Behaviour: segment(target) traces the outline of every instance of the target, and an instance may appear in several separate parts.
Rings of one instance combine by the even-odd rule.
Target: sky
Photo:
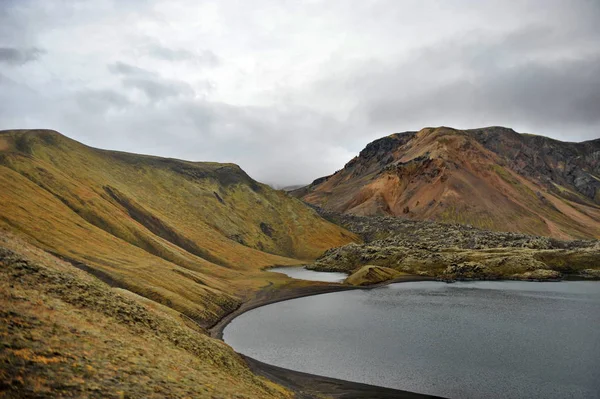
[[[0,129],[51,128],[90,146],[199,161],[235,162],[258,181],[280,186],[304,184],[340,169],[370,141],[397,132],[416,130],[429,126],[449,126],[462,129],[498,125],[571,142],[600,138],[600,0],[333,0],[321,1],[217,0],[0,0]]]

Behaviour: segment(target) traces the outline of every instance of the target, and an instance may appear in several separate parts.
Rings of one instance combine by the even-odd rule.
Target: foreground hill
[[[273,264],[296,264],[316,257],[329,248],[356,240],[354,235],[324,220],[299,201],[253,180],[234,164],[200,163],[95,149],[76,142],[54,131],[42,130],[0,131],[0,227],[17,233],[38,247],[57,255],[115,287],[123,288],[183,313],[203,326],[209,326],[237,307],[246,295],[267,283],[260,269]]]
[[[242,358],[223,342],[207,337],[199,326],[172,309],[119,288],[112,288],[90,275],[7,232],[0,231],[0,398],[54,398],[58,397],[137,398],[293,398],[292,392],[252,373]]]
[[[463,131],[445,127],[424,129],[418,132],[397,133],[372,142],[341,170],[332,175],[318,179],[307,187],[296,190],[294,194],[307,202],[332,211],[357,215],[400,215],[412,219],[468,224],[482,228],[500,231],[512,231],[561,238],[600,238],[600,139],[581,143],[566,143],[544,137],[517,133],[510,129],[495,127]]]

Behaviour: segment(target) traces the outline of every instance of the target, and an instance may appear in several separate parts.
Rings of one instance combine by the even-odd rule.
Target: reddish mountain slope
[[[564,238],[600,238],[600,140],[577,143],[566,143],[539,136],[520,134],[510,129],[495,127],[462,131],[444,127],[424,129],[420,131],[394,134],[372,142],[341,170],[330,176],[315,180],[312,184],[293,193],[307,202],[334,211],[360,215],[396,215],[410,218],[462,223],[499,231],[513,231]]]

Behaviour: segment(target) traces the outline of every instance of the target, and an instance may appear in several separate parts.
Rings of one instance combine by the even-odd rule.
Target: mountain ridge
[[[461,130],[445,127],[439,127],[392,134],[369,143],[359,154],[333,175],[317,179],[310,185],[292,193],[307,202],[330,211],[362,215],[395,215],[417,220],[433,220],[441,222],[462,223],[500,231],[516,231],[531,234],[566,238],[600,238],[600,139],[577,143],[567,143],[541,136],[519,134],[511,129],[501,127]]]
[[[324,220],[298,200],[251,179],[239,166],[232,164],[203,163],[94,149],[49,130],[0,131],[0,182],[3,188],[0,198],[0,227],[20,234],[36,245],[142,296],[171,307],[205,326],[209,326],[240,304],[244,297],[267,283],[262,268],[274,265],[299,264],[315,258],[328,248],[356,240],[356,236]]]

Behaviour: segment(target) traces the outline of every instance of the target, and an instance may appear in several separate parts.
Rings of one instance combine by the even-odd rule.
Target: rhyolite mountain
[[[307,202],[330,211],[364,216],[375,215],[393,215],[414,219],[467,224],[486,229],[517,232],[561,238],[600,238],[600,139],[578,143],[562,142],[550,138],[528,134],[520,134],[511,129],[500,127],[465,130],[440,127],[423,129],[417,132],[395,133],[370,143],[342,169],[331,175],[316,180],[309,185],[292,193]]]

